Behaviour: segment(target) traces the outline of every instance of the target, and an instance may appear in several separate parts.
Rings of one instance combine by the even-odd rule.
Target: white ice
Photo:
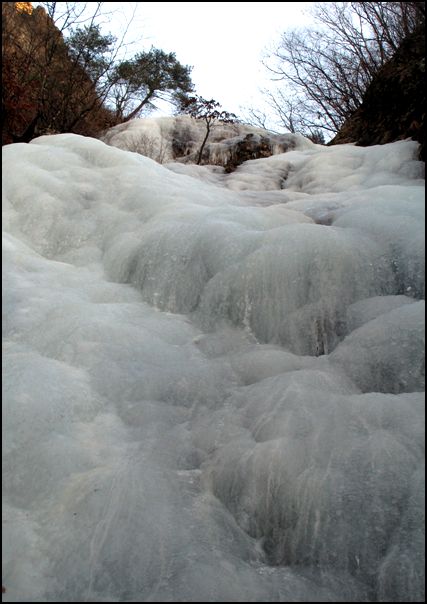
[[[163,166],[149,158],[92,139],[71,135],[55,135],[3,147],[3,569],[4,601],[15,602],[229,602],[423,602],[423,457],[424,180],[416,143],[405,141],[367,149],[348,145],[325,148],[295,136],[287,152],[246,162],[227,175],[221,167],[169,162]],[[173,122],[160,118],[146,128],[172,128]]]
[[[184,114],[173,117],[149,118],[132,120],[109,129],[101,137],[104,142],[115,147],[144,155],[162,164],[175,160],[185,163],[196,163],[202,142],[207,132],[206,122],[202,119],[196,120]],[[300,135],[292,134],[273,134],[259,128],[237,122],[225,123],[214,121],[209,126],[210,130],[203,154],[203,163],[223,166],[231,157],[237,144],[248,136],[254,141],[259,142],[263,139],[269,146],[273,154],[285,152],[297,145],[305,149],[313,147],[312,143]]]

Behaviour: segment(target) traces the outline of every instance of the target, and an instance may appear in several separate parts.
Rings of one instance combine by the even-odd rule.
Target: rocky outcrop
[[[426,104],[425,91],[425,35],[424,24],[405,39],[396,53],[380,70],[367,89],[362,104],[350,118],[346,121],[336,136],[329,144],[354,143],[361,146],[383,144],[407,138],[412,138],[420,143],[420,159],[425,160],[425,108]]]
[[[239,165],[248,160],[269,157],[274,153],[274,146],[272,143],[271,139],[265,136],[256,136],[251,133],[246,135],[243,139],[238,141],[232,149],[230,153],[230,157],[224,167],[226,173],[232,173]]]
[[[112,121],[111,113],[104,107],[93,82],[84,68],[77,59],[72,57],[62,33],[42,6],[32,7],[31,3],[2,2],[2,144],[17,142],[28,142],[37,136],[62,132],[71,132],[92,136]]]
[[[252,132],[228,138],[219,142],[213,142],[207,145],[201,164],[219,165],[224,167],[225,173],[231,173],[240,165],[246,161],[256,159],[265,158],[294,149],[296,146],[297,137],[291,134],[277,135],[264,130],[262,134],[258,132]]]
[[[197,163],[200,147],[206,133],[206,126],[200,121],[186,115],[169,117],[147,118],[137,119],[118,125],[103,132],[100,138],[107,144],[144,155],[160,163],[176,162],[183,163]],[[201,165],[223,166],[226,173],[230,173],[247,160],[263,158],[289,151],[298,146],[312,147],[312,143],[301,135],[288,133],[282,134],[275,134],[263,129],[240,123],[227,123],[217,122],[214,126],[203,152]]]

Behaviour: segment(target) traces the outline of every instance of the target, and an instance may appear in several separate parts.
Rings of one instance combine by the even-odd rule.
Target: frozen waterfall
[[[416,143],[405,141],[367,148],[350,145],[322,147],[296,136],[289,152],[245,162],[229,175],[219,167],[174,163],[160,165],[148,158],[72,134],[40,137],[29,143],[3,147],[3,568],[4,602],[424,602],[424,179]]]

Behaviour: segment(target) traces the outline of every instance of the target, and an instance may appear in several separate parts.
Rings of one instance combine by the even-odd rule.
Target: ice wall
[[[171,161],[177,161],[185,163],[197,163],[199,151],[207,133],[206,124],[203,119],[196,119],[186,115],[179,115],[174,117],[148,118],[136,119],[113,127],[104,132],[101,137],[104,142],[115,147],[140,154],[150,158],[161,164]],[[290,134],[278,135],[260,128],[237,122],[233,123],[222,123],[214,120],[210,125],[210,132],[203,151],[201,164],[218,165],[223,166],[234,161],[240,145],[249,149],[257,150],[262,142],[268,155],[282,153],[297,145],[309,147],[313,144],[300,135]]]
[[[288,153],[246,162],[229,175],[217,166],[161,165],[145,157],[76,135],[58,135],[4,147],[3,210],[3,401],[3,580],[5,601],[99,601],[423,602],[423,524],[424,256],[422,164],[416,160],[416,145],[409,141],[365,149],[347,145],[324,149],[296,136]]]

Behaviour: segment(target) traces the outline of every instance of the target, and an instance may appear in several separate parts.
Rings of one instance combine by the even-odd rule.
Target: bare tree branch
[[[279,42],[263,62],[276,86],[265,93],[266,103],[272,110],[277,120],[283,127],[292,132],[296,129],[319,129],[326,132],[335,133],[349,116],[360,106],[365,92],[375,73],[394,53],[406,35],[425,19],[425,2],[314,2],[313,13],[315,26],[302,30],[294,29],[283,33]]]

